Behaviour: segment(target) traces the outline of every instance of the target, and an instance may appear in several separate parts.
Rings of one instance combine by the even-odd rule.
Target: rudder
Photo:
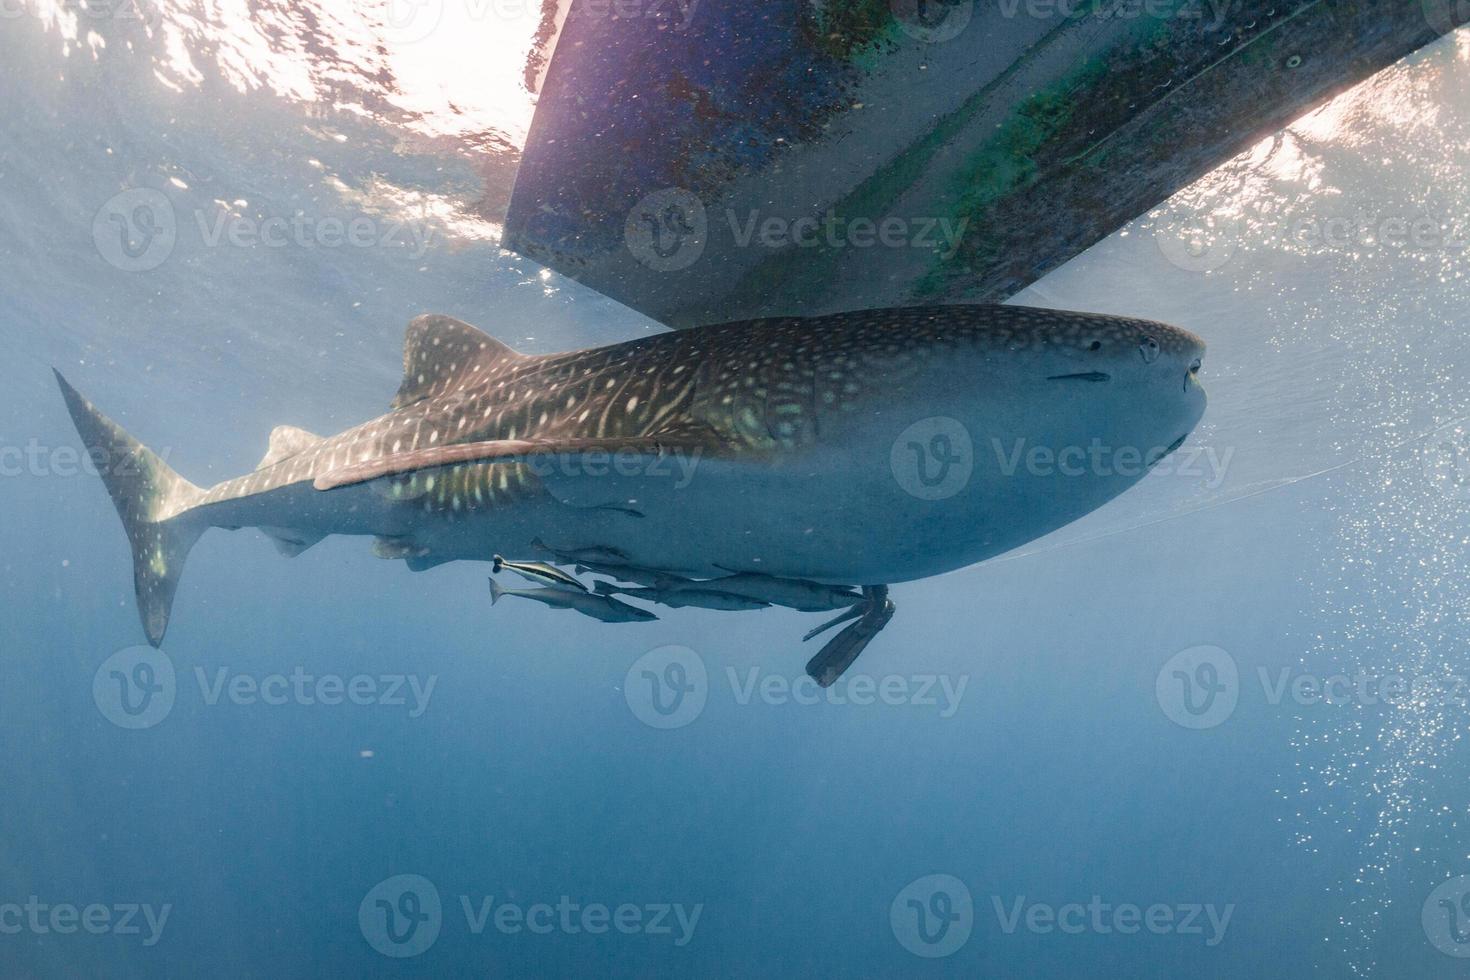
[[[134,570],[135,590],[140,617],[149,643],[159,647],[167,628],[171,606],[186,557],[208,523],[188,517],[188,512],[202,501],[205,492],[178,475],[161,458],[96,409],[71,386],[59,372],[54,372],[71,416],[87,451],[99,470],[130,540]]]

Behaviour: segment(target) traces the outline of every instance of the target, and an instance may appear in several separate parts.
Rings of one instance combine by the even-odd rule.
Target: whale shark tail
[[[187,554],[208,525],[189,514],[203,500],[205,492],[178,475],[161,458],[96,409],[71,386],[59,372],[54,372],[71,416],[89,456],[96,465],[117,509],[131,544],[137,605],[147,638],[152,646],[159,647],[167,628],[171,606]]]

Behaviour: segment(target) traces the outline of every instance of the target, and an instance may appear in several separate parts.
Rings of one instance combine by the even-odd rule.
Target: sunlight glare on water
[[[1343,95],[1232,160],[1029,292],[1034,302],[1137,311],[1137,289],[1146,289],[1153,316],[1199,329],[1211,345],[1211,409],[1197,435],[1203,445],[1236,451],[1219,489],[1157,475],[1154,488],[1181,508],[1236,506],[1261,493],[1319,531],[1302,537],[1312,556],[1303,580],[1315,598],[1285,644],[1305,651],[1268,665],[1320,676],[1407,678],[1413,695],[1393,700],[1356,697],[1335,710],[1318,705],[1300,710],[1293,763],[1281,769],[1282,824],[1311,852],[1325,839],[1356,841],[1356,857],[1335,883],[1343,911],[1322,938],[1344,951],[1355,972],[1395,974],[1385,918],[1419,911],[1395,899],[1406,881],[1433,882],[1464,868],[1425,866],[1425,837],[1462,842],[1470,807],[1445,781],[1465,763],[1467,650],[1470,646],[1470,460],[1464,436],[1470,398],[1464,383],[1470,283],[1470,32],[1461,31]],[[1121,269],[1152,260],[1156,278]],[[1115,517],[1122,527],[1147,518]],[[1152,502],[1119,500],[1147,511]]]

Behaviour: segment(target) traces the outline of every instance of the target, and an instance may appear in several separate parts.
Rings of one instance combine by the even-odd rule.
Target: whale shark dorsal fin
[[[523,359],[523,355],[473,326],[448,316],[430,314],[417,317],[410,323],[405,337],[403,381],[392,403],[394,410],[446,392],[456,386],[486,377],[502,366]]]
[[[322,441],[322,437],[298,427],[284,425],[274,428],[269,436],[268,450],[258,465],[257,470],[266,468],[298,454]]]

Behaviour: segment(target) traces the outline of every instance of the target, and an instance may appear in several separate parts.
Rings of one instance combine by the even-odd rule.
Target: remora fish
[[[546,586],[568,590],[586,592],[588,588],[574,577],[547,563],[510,561],[497,554],[492,557],[492,572],[498,574],[502,569],[507,569],[528,580]]]
[[[672,608],[695,607],[717,610],[736,611],[754,610],[768,607],[770,603],[746,597],[714,590],[689,587],[674,589],[642,588],[623,588],[604,582],[598,582],[595,587],[598,593],[604,595],[619,594],[665,605]]]
[[[553,608],[571,609],[604,622],[637,622],[654,620],[658,618],[655,614],[622,602],[605,595],[588,592],[578,592],[557,588],[545,588],[514,590],[502,588],[494,578],[489,579],[492,605],[504,596],[514,596],[535,600]]]
[[[695,581],[683,577],[655,570],[638,568],[630,566],[583,562],[576,564],[576,569],[579,573],[585,572],[605,575],[623,582],[631,582],[651,588],[666,588],[671,586],[687,584]]]
[[[861,594],[848,588],[798,580],[786,579],[758,573],[738,573],[718,578],[671,586],[669,591],[681,591],[691,587],[712,590],[759,600],[767,603],[810,612],[827,611],[851,606],[862,599]]]
[[[441,315],[415,318],[407,333],[404,380],[388,414],[326,439],[283,426],[256,471],[206,489],[191,485],[58,377],[67,405],[88,450],[93,452],[130,539],[141,620],[150,643],[161,643],[187,552],[207,527],[261,527],[294,554],[331,533],[392,538],[418,567],[493,554],[525,554],[540,537],[587,557],[702,579],[757,565],[774,576],[832,584],[900,582],[936,575],[1010,550],[1088,513],[1140,480],[1147,468],[1133,463],[1179,446],[1204,412],[1205,396],[1196,379],[1204,344],[1186,331],[1149,321],[1005,306],[942,306],[728,323],[563,354],[524,356],[468,325]],[[637,507],[638,519],[608,507]]]

